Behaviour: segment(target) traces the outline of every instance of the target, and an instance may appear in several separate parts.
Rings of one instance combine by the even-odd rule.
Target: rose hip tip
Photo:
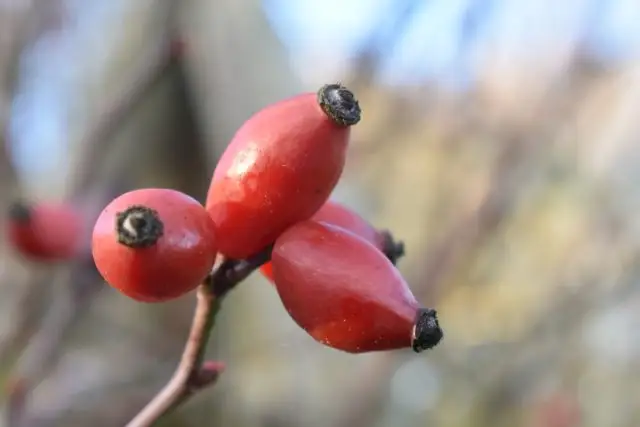
[[[317,93],[318,103],[327,116],[339,126],[346,127],[357,124],[361,118],[361,109],[355,96],[350,90],[338,83],[336,84],[328,84],[321,87]]]
[[[145,248],[154,245],[162,236],[164,232],[164,226],[158,215],[156,210],[141,205],[134,205],[123,211],[116,214],[116,234],[119,243],[132,248]]]
[[[413,330],[412,345],[412,349],[417,353],[433,348],[443,339],[443,332],[439,325],[436,310],[424,308],[417,311],[415,325]]]
[[[28,222],[31,218],[31,208],[26,202],[16,201],[9,206],[8,215],[10,219],[20,222]]]

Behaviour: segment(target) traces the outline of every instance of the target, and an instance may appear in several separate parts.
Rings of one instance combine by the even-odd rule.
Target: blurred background
[[[635,427],[640,425],[640,225],[635,219],[640,203],[640,1],[636,0],[302,0],[136,0],[0,0],[0,210],[16,199],[72,203],[84,212],[88,231],[97,212],[115,195],[137,186],[176,187],[203,201],[217,158],[244,119],[271,102],[339,80],[356,92],[364,118],[355,128],[345,176],[333,196],[406,242],[407,254],[398,265],[423,305],[437,307],[446,338],[437,349],[417,356],[409,351],[355,356],[322,347],[297,328],[281,306],[277,294],[258,273],[240,286],[226,301],[207,354],[228,364],[220,380],[162,421],[159,426],[315,427],[422,426],[463,427]],[[191,321],[195,295],[161,305],[137,304],[107,287],[94,272],[89,252],[68,264],[40,264],[20,257],[0,235],[0,385],[4,386],[1,426],[123,426],[169,378],[179,359]]]

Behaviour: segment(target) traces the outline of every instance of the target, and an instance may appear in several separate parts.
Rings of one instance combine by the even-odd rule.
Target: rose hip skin
[[[306,93],[273,104],[263,109],[246,121],[233,138],[216,167],[208,193],[206,207],[215,224],[220,253],[232,258],[245,258],[255,254],[273,242],[288,227],[299,221],[310,218],[328,199],[343,171],[351,126],[360,120],[360,109],[352,93],[340,85],[326,85],[317,93]]]
[[[389,232],[378,230],[360,215],[347,207],[335,201],[329,200],[310,218],[315,221],[324,222],[342,228],[353,233],[366,240],[375,246],[386,255],[394,265],[400,257],[404,255],[404,245],[400,242],[395,242]],[[269,280],[273,281],[272,265],[269,261],[260,268],[261,273]]]
[[[317,341],[334,348],[352,353],[412,348],[417,352],[433,347],[441,340],[443,334],[438,324],[435,310],[421,309],[400,273],[382,253],[367,241],[341,228],[317,221],[304,221],[290,228],[277,239],[272,254],[274,281],[283,304],[294,321]]]
[[[83,233],[83,217],[71,206],[66,204],[41,202],[30,205],[22,203],[14,203],[10,209],[6,224],[8,242],[13,246],[16,251],[28,258],[41,262],[69,260],[77,254]]]
[[[94,227],[92,242],[93,257],[99,271],[107,283],[133,299],[145,302],[160,302],[178,297],[194,289],[203,281],[213,266],[217,252],[214,225],[203,206],[186,194],[171,189],[140,189],[123,194],[111,202],[101,213]]]

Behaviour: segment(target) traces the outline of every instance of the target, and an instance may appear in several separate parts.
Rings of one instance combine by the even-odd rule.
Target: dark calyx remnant
[[[31,207],[27,204],[23,202],[15,202],[10,205],[8,213],[9,218],[17,222],[26,223],[30,221],[32,214]]]
[[[396,266],[398,260],[405,255],[405,247],[403,241],[396,241],[391,233],[387,230],[382,230],[381,235],[383,240],[382,245],[382,250],[386,257]]]
[[[433,348],[443,339],[443,332],[439,325],[436,310],[424,308],[419,310],[416,315],[416,319],[412,339],[412,348],[417,353]]]
[[[330,84],[322,86],[317,94],[318,103],[327,116],[333,120],[337,125],[346,127],[357,124],[361,118],[361,110],[359,104],[354,95],[349,89],[339,84]]]
[[[158,215],[157,211],[147,207],[139,205],[133,205],[124,211],[116,214],[116,234],[119,243],[132,248],[142,248],[149,247],[155,244],[162,236],[164,232],[164,226]]]

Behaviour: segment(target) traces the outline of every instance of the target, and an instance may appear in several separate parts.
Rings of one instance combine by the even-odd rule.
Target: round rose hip
[[[176,298],[196,288],[205,278],[213,267],[217,251],[214,225],[203,206],[190,196],[175,190],[150,188],[131,191],[116,198],[102,211],[94,227],[92,241],[92,252],[97,268],[107,283],[129,297],[143,302],[159,302]]]
[[[53,203],[43,202],[31,204],[16,202],[10,208],[5,225],[9,244],[19,253],[29,259],[40,262],[69,260],[77,254],[83,236],[83,218],[72,206],[62,203]]]

